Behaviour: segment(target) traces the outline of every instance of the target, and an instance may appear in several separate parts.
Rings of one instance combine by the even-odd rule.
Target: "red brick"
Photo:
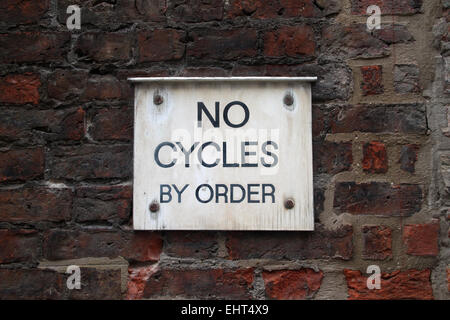
[[[374,173],[386,173],[388,170],[388,161],[386,147],[384,143],[376,141],[372,141],[364,144],[363,149],[363,154],[362,167],[365,172]]]
[[[49,4],[50,0],[42,0],[38,1],[32,0],[3,0],[0,4],[0,22],[10,25],[25,24],[35,23],[41,19],[49,9]]]
[[[420,185],[406,184],[395,185],[390,183],[378,182],[364,183],[358,184],[354,182],[340,182],[336,184],[334,199],[334,208],[337,213],[348,213],[358,215],[404,216],[410,216],[420,211],[423,199],[423,193]]]
[[[10,142],[14,142],[18,144],[43,144],[47,141],[66,140],[81,140],[84,136],[85,125],[84,122],[84,110],[80,108],[75,109],[53,110],[38,110],[0,109],[0,117],[3,121],[0,124],[0,140]]]
[[[93,139],[98,141],[109,140],[121,140],[130,141],[133,137],[133,108],[121,107],[119,108],[106,108],[94,110],[92,117],[90,131],[90,135]]]
[[[363,258],[370,260],[384,260],[392,257],[392,232],[390,228],[383,226],[363,226],[362,230],[363,244]]]
[[[416,172],[415,171],[415,164],[417,160],[417,154],[419,150],[419,146],[414,144],[409,144],[411,145],[406,145],[402,147],[400,158],[398,162],[400,163],[400,168],[405,171],[412,173]]]
[[[30,103],[35,105],[39,103],[39,97],[40,99],[39,90],[41,84],[39,75],[28,73],[24,74],[10,75],[0,78],[0,103],[19,104],[23,104]]]
[[[347,282],[349,298],[351,300],[396,300],[401,299],[414,300],[429,300],[433,299],[433,293],[430,278],[431,270],[418,270],[396,271],[389,273],[381,273],[381,289],[367,289],[367,277],[363,275],[358,271],[345,269],[344,272]]]
[[[181,2],[175,2],[169,1],[167,10],[168,14],[174,21],[181,22],[195,22],[218,21],[222,20],[223,16],[223,4],[224,0],[213,0],[207,1],[189,0],[185,0]]]
[[[216,269],[200,270],[196,269],[190,270],[186,269],[182,270],[165,269],[160,270],[150,277],[145,286],[143,297],[148,298],[169,296],[173,298],[177,297],[190,298],[221,299],[251,299],[250,292],[254,278],[253,269],[244,269],[230,270]]]
[[[313,30],[310,26],[304,25],[297,26],[285,26],[273,31],[266,32],[264,36],[264,55],[270,57],[290,57],[313,56],[315,53],[315,43]]]
[[[448,288],[448,292],[450,292],[450,269],[448,266],[447,269],[447,278]]]
[[[134,267],[130,267],[128,270],[129,275],[127,285],[127,293],[126,300],[133,300],[142,299],[144,293],[145,285],[151,276],[158,270],[157,265],[149,265],[151,266]]]
[[[112,258],[121,256],[130,261],[145,262],[153,262],[158,260],[162,250],[162,240],[158,234],[149,232],[122,232],[112,229],[102,228],[104,229],[72,230],[51,230],[46,233],[44,237],[43,253],[45,258],[53,261],[57,260],[74,259],[89,257],[107,257]]]
[[[318,16],[320,12],[315,6],[312,0],[291,0],[269,1],[258,0],[254,1],[242,0],[231,0],[227,12],[227,17],[232,18],[240,16],[249,16],[253,18],[264,19],[282,18],[313,17]]]
[[[77,222],[91,222],[106,221],[112,223],[123,223],[129,221],[131,214],[131,210],[132,190],[131,186],[87,186],[77,188],[76,190],[73,208],[73,213],[74,217]]]
[[[394,15],[407,15],[414,14],[420,12],[423,0],[352,0],[352,14],[359,15],[367,15],[367,8],[372,5],[376,5],[380,7],[382,14],[387,15],[393,14]]]
[[[120,81],[116,78],[110,75],[103,76],[92,76],[88,81],[84,92],[81,97],[81,101],[89,102],[93,100],[112,100],[119,99],[123,100],[132,97],[132,92],[129,85],[124,81]]]
[[[47,88],[49,97],[57,99],[63,101],[70,99],[77,98],[83,93],[86,87],[88,76],[88,71],[64,70],[56,70],[49,76]]]
[[[66,32],[62,33],[51,33],[29,32],[22,32],[18,33],[0,34],[0,62],[7,63],[34,62],[43,62],[47,63],[52,62],[61,62],[63,61],[69,47],[68,43],[70,40],[70,34]]]
[[[20,262],[34,262],[39,257],[40,253],[41,241],[39,235],[36,230],[26,230],[28,229],[12,230],[0,229],[0,246],[2,249],[0,252],[0,264]]]
[[[94,33],[90,32],[81,35],[78,40],[75,49],[77,53],[83,60],[87,60],[91,59],[95,61],[125,61],[130,59],[131,49],[134,43],[133,34],[117,33]]]
[[[121,253],[124,257],[130,261],[145,262],[153,262],[158,261],[160,256],[162,252],[163,242],[161,237],[159,233],[144,231],[143,232],[135,231],[130,235],[124,248]]]
[[[432,223],[426,224],[405,225],[403,231],[403,241],[409,255],[422,256],[437,256],[439,253],[438,243],[439,239],[439,232],[440,226],[439,221],[433,221]]]
[[[194,30],[191,35],[193,40],[188,46],[187,51],[187,56],[199,59],[234,60],[247,57],[254,57],[257,53],[257,34],[255,30],[249,29],[218,30],[210,29],[204,29],[202,30]]]
[[[363,96],[374,95],[380,94],[384,92],[384,89],[382,77],[382,65],[377,65],[375,66],[361,66],[362,79],[361,86]]]
[[[44,153],[43,148],[36,148],[32,149],[11,150],[4,152],[0,152],[0,182],[13,181],[23,181],[35,179],[42,177],[44,173]]]
[[[132,151],[130,145],[116,145],[112,146],[98,145],[84,145],[80,146],[55,147],[50,151],[46,162],[46,166],[49,170],[49,177],[56,179],[66,179],[80,181],[86,179],[111,178],[127,178],[131,176],[132,168]]]
[[[172,29],[158,29],[160,30],[143,31],[138,34],[139,56],[139,62],[151,62],[175,60],[181,59],[184,55],[185,49],[185,45],[182,41],[185,36],[184,32]]]
[[[300,270],[264,271],[262,274],[265,285],[266,297],[270,299],[283,300],[296,300],[310,298],[319,290],[323,277],[323,272],[319,271],[317,272],[311,269],[302,269]]]
[[[13,222],[30,223],[42,221],[48,221],[57,222],[69,220],[71,216],[72,196],[72,192],[68,189],[49,189],[44,187],[30,186],[13,189],[4,189],[0,191],[0,221],[5,222]]]
[[[231,232],[227,234],[226,245],[228,251],[229,259],[235,260],[246,259],[317,259],[334,258],[346,260],[351,259],[353,251],[353,244],[352,240],[353,232],[351,225],[344,225],[335,230],[327,230],[323,226],[316,224],[314,232]]]
[[[164,253],[170,256],[181,257],[206,259],[207,258],[215,257],[218,250],[217,236],[215,232],[193,232],[177,231],[173,232],[167,233],[165,238]]]
[[[353,160],[352,153],[352,143],[338,143],[320,140],[313,140],[313,156],[314,174],[325,173],[336,174],[340,172],[347,171],[351,170]]]

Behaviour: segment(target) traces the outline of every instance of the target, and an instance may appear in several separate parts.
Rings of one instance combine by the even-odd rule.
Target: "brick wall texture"
[[[152,299],[156,298],[285,299],[449,299],[450,249],[450,0],[268,0],[118,0],[114,1],[74,0],[2,0],[0,4],[0,299]],[[133,232],[132,223],[133,88],[126,78],[134,76],[318,76],[318,81],[312,86],[315,232]],[[81,266],[82,290],[68,290],[66,267],[73,264]],[[68,5],[81,6],[81,29],[69,31],[66,25]],[[381,290],[369,290],[366,285],[368,265],[378,265],[381,270]],[[375,3],[382,11],[380,29],[368,30],[366,8]]]

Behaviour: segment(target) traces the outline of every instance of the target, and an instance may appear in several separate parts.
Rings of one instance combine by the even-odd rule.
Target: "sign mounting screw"
[[[292,106],[294,102],[294,100],[293,96],[289,93],[287,94],[286,94],[283,100],[284,104],[288,106]]]
[[[159,94],[155,94],[153,100],[153,101],[155,105],[160,105],[162,104],[164,100],[162,96]]]
[[[152,202],[149,207],[150,211],[154,213],[158,211],[159,211],[160,207],[159,203],[155,202]]]
[[[295,204],[295,201],[291,198],[290,198],[286,200],[284,204],[285,208],[289,210],[290,209],[294,208]]]

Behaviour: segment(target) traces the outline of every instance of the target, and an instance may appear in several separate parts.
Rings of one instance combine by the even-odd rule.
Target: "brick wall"
[[[3,0],[0,6],[0,298],[117,299],[166,298],[285,299],[449,299],[450,141],[450,44],[448,37],[450,9],[449,0],[319,0],[226,0],[120,0],[114,1],[50,0]],[[310,232],[133,232],[131,223],[132,198],[133,90],[125,78],[133,76],[319,76],[319,81],[313,87],[313,128],[316,231]],[[373,3],[382,8],[382,29],[366,31],[366,8]],[[67,290],[65,268],[73,264],[81,266],[82,290]],[[81,30],[67,30],[67,5],[78,4],[82,7]],[[369,290],[366,285],[368,265],[378,265],[382,272],[380,290]]]

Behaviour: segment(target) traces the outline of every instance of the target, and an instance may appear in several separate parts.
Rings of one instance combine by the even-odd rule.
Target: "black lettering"
[[[220,151],[220,147],[217,143],[210,141],[211,142],[207,142],[202,145],[198,152],[198,159],[201,163],[203,166],[211,168],[212,167],[214,167],[218,165],[220,161],[221,160],[217,158],[215,162],[210,164],[204,162],[202,157],[203,149],[210,145],[214,146],[219,153]]]
[[[161,184],[160,187],[160,203],[166,203],[171,202],[172,198],[171,191],[171,186],[166,184]],[[164,195],[166,195],[168,196],[168,200],[164,200]],[[168,190],[166,193],[165,191],[164,193],[163,188],[167,188]]]
[[[199,185],[196,190],[196,198],[199,202],[203,203],[207,203],[211,201],[214,195],[214,192],[212,188],[209,184],[201,184],[203,185]],[[204,187],[205,187],[209,189],[210,193],[210,198],[209,196],[208,200],[204,200],[200,199],[199,195],[199,191]]]
[[[225,123],[229,126],[233,128],[238,128],[243,126],[248,122],[249,118],[249,110],[247,106],[243,103],[239,101],[233,101],[226,105],[223,116],[224,118]],[[235,105],[238,105],[242,107],[244,111],[245,115],[243,121],[239,124],[234,124],[229,121],[228,114],[230,108]]]
[[[156,147],[154,155],[154,159],[157,164],[161,167],[164,168],[168,168],[174,166],[176,162],[176,159],[172,160],[172,162],[168,164],[162,164],[159,159],[159,152],[162,147],[167,146],[171,147],[173,151],[176,151],[176,147],[173,143],[169,142],[162,142]]]
[[[239,184],[231,184],[230,187],[230,202],[233,203],[239,203],[243,201],[245,197],[245,189]],[[242,193],[242,197],[239,200],[235,199],[234,198],[234,187],[236,187],[240,188]]]
[[[223,201],[226,203],[228,203],[228,187],[226,185],[222,184],[216,184],[216,203],[219,203],[219,197],[224,197],[225,200]],[[223,188],[224,190],[224,192],[220,192],[219,189],[219,188]]]
[[[269,156],[273,158],[273,162],[272,164],[266,163],[265,159],[262,156],[261,158],[261,162],[264,167],[275,167],[278,163],[278,156],[267,150],[267,146],[270,145],[272,145],[276,151],[277,149],[278,151],[278,144],[273,141],[267,141],[262,144],[262,152],[268,156]]]
[[[258,191],[252,191],[251,188],[253,187],[257,187],[260,185],[258,184],[248,184],[248,203],[258,203],[261,201],[257,200],[252,200],[251,197],[253,195],[258,195]]]
[[[198,102],[197,107],[197,115],[198,127],[202,127],[202,112],[203,110],[209,120],[213,125],[213,126],[217,128],[220,124],[219,111],[219,102],[215,102],[215,115],[214,119],[206,107],[203,102]]]
[[[256,145],[259,143],[255,141],[250,142],[248,141],[244,141],[246,142],[241,142],[241,162],[242,167],[256,167],[259,165],[256,163],[246,163],[246,159],[244,159],[248,156],[256,155],[256,152],[252,152],[246,151],[246,146]]]
[[[272,198],[272,203],[275,203],[275,198],[274,194],[275,192],[275,188],[273,184],[262,184],[262,202],[265,203],[265,197],[267,196]],[[271,188],[271,192],[266,192],[266,187],[270,187]]]
[[[178,190],[177,186],[174,184],[172,184],[173,187],[177,193],[178,197],[178,203],[182,202],[181,201],[181,194],[186,190],[189,185],[190,184],[186,184],[181,190]]]

